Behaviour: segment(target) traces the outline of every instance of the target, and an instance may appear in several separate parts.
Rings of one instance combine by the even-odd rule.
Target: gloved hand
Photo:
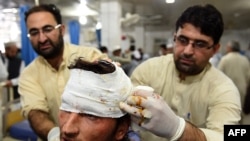
[[[56,127],[52,128],[49,132],[47,137],[48,141],[60,141],[60,131],[59,127]]]
[[[181,136],[184,130],[185,126],[185,121],[184,119],[177,116],[163,99],[160,95],[153,93],[153,88],[145,86],[140,86],[136,88],[133,94],[134,95],[129,96],[127,100],[127,103],[121,102],[120,104],[120,108],[129,113],[131,116],[132,121],[134,122],[143,128],[159,136],[164,137],[171,140],[171,141],[176,140]]]

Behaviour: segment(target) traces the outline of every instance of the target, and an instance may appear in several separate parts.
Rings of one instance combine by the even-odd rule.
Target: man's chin
[[[182,73],[190,75],[188,74],[192,74],[192,70],[191,72],[192,68],[192,67],[188,65],[186,65],[182,64],[184,65],[179,65],[177,68],[178,71]]]

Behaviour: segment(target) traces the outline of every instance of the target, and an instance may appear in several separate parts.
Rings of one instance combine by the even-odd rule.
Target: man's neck
[[[58,70],[60,66],[61,62],[62,64],[63,59],[62,55],[58,55],[60,56],[54,57],[56,58],[46,59],[51,66],[55,69]]]
[[[59,68],[63,60],[64,47],[62,47],[60,51],[59,51],[57,55],[51,58],[45,58],[47,61],[54,69],[59,70]]]

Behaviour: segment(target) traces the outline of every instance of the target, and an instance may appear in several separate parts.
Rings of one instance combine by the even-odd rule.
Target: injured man
[[[67,83],[64,91],[62,95],[62,101],[59,114],[59,127],[52,129],[48,136],[49,141],[98,141],[128,141],[127,133],[128,133],[131,121],[130,120],[130,116],[124,112],[119,107],[119,103],[126,101],[127,97],[133,92],[133,86],[129,78],[120,67],[113,63],[104,60],[93,62],[88,62],[83,59],[79,58],[69,67],[70,71],[70,77]]]

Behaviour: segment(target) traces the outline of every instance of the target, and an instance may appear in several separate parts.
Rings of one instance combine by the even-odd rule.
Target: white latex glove
[[[127,103],[121,102],[120,104],[120,108],[127,112],[131,115],[132,121],[136,123],[143,128],[161,137],[164,137],[171,140],[172,141],[179,139],[183,132],[185,127],[185,121],[184,119],[177,116],[163,99],[160,95],[153,93],[153,88],[145,86],[140,86],[136,88],[135,89],[135,93],[134,91],[133,95],[129,96],[127,100]]]
[[[48,138],[48,141],[60,141],[60,131],[59,127],[55,127],[53,128],[49,131],[47,138]]]

